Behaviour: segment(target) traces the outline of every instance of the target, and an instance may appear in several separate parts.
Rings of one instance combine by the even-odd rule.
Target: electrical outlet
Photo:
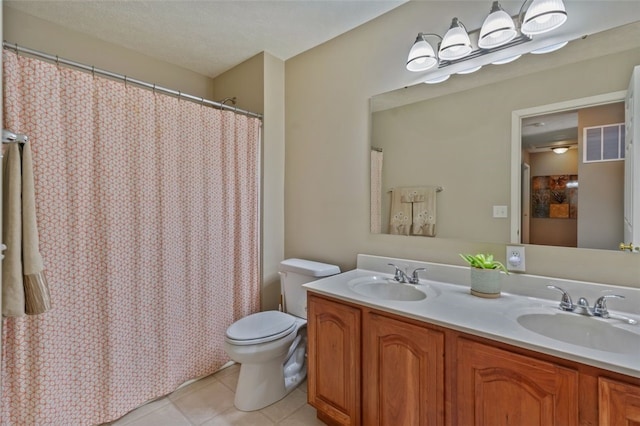
[[[507,246],[506,251],[506,266],[509,271],[525,272],[525,246]]]

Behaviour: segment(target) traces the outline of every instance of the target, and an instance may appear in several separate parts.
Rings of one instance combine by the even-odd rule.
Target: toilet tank
[[[279,269],[281,285],[281,298],[283,311],[300,318],[307,319],[307,311],[306,290],[302,285],[309,282],[340,273],[339,266],[307,260],[293,258],[282,261]]]

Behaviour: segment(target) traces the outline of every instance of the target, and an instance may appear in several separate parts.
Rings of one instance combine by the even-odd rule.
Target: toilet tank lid
[[[284,260],[280,264],[280,272],[294,272],[313,277],[324,277],[341,273],[339,266],[296,258],[293,258]]]

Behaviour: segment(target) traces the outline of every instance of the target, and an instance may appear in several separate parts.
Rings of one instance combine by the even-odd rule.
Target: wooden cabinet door
[[[600,426],[640,426],[640,387],[603,378],[599,378],[599,422]]]
[[[444,424],[444,333],[376,314],[368,311],[363,318],[363,395],[363,424],[367,426],[399,426],[403,425],[420,426]]]
[[[361,406],[360,377],[361,313],[358,309],[309,294],[308,301],[308,402],[318,410],[318,417],[327,423],[341,425],[360,425]]]
[[[578,424],[578,372],[529,357],[512,353],[475,342],[459,338],[456,347],[457,353],[455,409],[453,424],[472,426],[569,426]]]

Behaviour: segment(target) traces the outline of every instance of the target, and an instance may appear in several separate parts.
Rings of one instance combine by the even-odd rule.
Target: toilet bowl
[[[278,311],[267,311],[252,314],[235,322],[227,329],[224,348],[231,359],[241,364],[234,402],[235,407],[242,411],[253,411],[263,408],[276,402],[284,397],[306,378],[306,292],[301,284],[341,272],[337,266],[298,259],[288,259],[280,263],[282,303],[283,309],[289,313]]]

